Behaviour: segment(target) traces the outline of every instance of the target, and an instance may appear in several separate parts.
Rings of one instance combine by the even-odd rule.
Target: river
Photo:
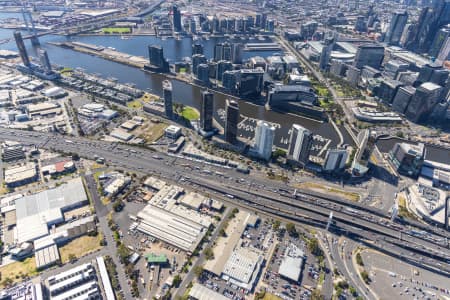
[[[146,90],[158,95],[162,95],[162,83],[164,76],[156,74],[149,74],[133,67],[105,60],[100,58],[51,45],[46,42],[77,41],[114,48],[119,51],[148,58],[147,46],[153,44],[159,44],[163,46],[165,55],[168,60],[174,62],[191,55],[192,39],[187,37],[180,40],[170,39],[162,40],[154,36],[135,36],[130,39],[123,40],[118,36],[95,36],[85,35],[68,38],[64,36],[50,35],[40,37],[42,47],[47,50],[51,63],[73,68],[81,68],[90,73],[95,73],[105,77],[113,77],[124,83],[132,83],[141,89]],[[329,123],[323,123],[299,116],[290,114],[283,114],[272,111],[266,111],[264,107],[245,101],[240,101],[241,118],[250,120],[243,124],[254,125],[253,120],[260,119],[276,124],[275,145],[283,148],[287,147],[286,141],[289,137],[289,130],[295,122],[309,129],[314,133],[331,140],[330,147],[334,147],[340,142],[337,133]],[[200,107],[200,88],[178,81],[173,81],[173,93],[174,101],[198,108]],[[211,38],[211,39],[198,41],[204,45],[206,58],[212,57],[215,43],[224,41],[224,38]],[[439,148],[428,152],[434,154],[432,159],[443,162],[447,160],[450,152]],[[215,93],[215,104],[216,118],[219,118],[217,111],[224,108],[224,104],[227,97],[219,93]],[[280,51],[259,51],[255,52],[244,52],[244,59],[256,56],[266,57]],[[0,40],[12,37],[14,30],[0,29]],[[7,43],[0,45],[0,49],[5,49],[17,51],[14,40]],[[250,138],[253,134],[251,126],[241,126],[245,128],[239,133]],[[17,13],[0,13],[0,19],[12,17],[22,17]],[[25,43],[31,56],[36,56],[36,51],[29,41]],[[344,143],[353,145],[354,143],[348,134],[344,134]],[[241,42],[257,42],[260,40],[252,39]],[[382,151],[386,151],[388,147],[382,147]]]

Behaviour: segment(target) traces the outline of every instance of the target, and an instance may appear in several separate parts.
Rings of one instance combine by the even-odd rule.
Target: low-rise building
[[[287,248],[279,268],[279,273],[282,277],[295,282],[299,282],[301,272],[303,267],[304,256],[304,252],[295,245],[291,243]]]
[[[33,182],[38,179],[38,174],[35,163],[27,163],[20,166],[16,166],[6,169],[4,173],[4,181],[7,187],[13,188]]]
[[[389,156],[392,163],[400,174],[412,177],[417,177],[420,173],[424,161],[425,153],[425,149],[424,144],[420,143],[418,145],[414,145],[405,143],[396,143],[391,151],[390,150]]]
[[[180,137],[182,133],[181,131],[181,127],[180,127],[173,125],[169,125],[165,130],[165,136],[175,140],[179,138],[177,137]]]

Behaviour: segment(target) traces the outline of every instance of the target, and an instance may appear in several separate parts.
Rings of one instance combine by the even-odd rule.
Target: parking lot
[[[396,299],[441,299],[450,298],[450,279],[405,263],[393,258],[377,253],[370,251],[363,251],[361,254],[365,265],[370,275],[371,281],[370,286],[379,297],[381,299],[392,299],[394,294]]]

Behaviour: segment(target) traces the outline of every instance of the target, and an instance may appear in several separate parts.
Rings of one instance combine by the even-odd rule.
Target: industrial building
[[[24,185],[38,180],[39,177],[38,174],[35,163],[28,163],[19,166],[15,166],[5,169],[4,174],[4,181],[7,187],[12,188]]]
[[[137,230],[143,233],[151,236],[183,250],[184,251],[192,253],[196,248],[208,229],[204,226],[187,218],[183,217],[171,212],[152,205],[147,205],[144,209],[139,212],[137,216],[138,223]]]
[[[16,214],[17,234],[16,239],[18,243],[29,241],[33,241],[49,234],[49,228],[53,225],[62,223],[64,219],[63,213],[73,209],[84,205],[88,203],[88,199],[83,186],[81,178],[76,178],[56,188],[47,190],[39,193],[22,197],[15,201],[16,209]]]
[[[222,272],[222,278],[232,283],[251,291],[256,284],[256,280],[262,264],[264,260],[264,257],[262,251],[253,248],[247,247],[239,247],[234,250],[226,263]]]
[[[294,282],[298,282],[300,278],[300,275],[302,271],[304,259],[304,252],[294,244],[290,244],[287,248],[279,268],[279,274],[283,277]]]
[[[198,283],[194,283],[192,287],[189,292],[189,299],[202,300],[208,300],[212,299],[217,300],[226,300],[230,299],[226,297],[225,296],[210,289]]]

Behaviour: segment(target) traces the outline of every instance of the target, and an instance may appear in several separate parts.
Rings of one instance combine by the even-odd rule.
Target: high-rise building
[[[367,173],[369,169],[368,167],[369,161],[376,143],[376,136],[374,132],[370,132],[368,129],[364,129],[358,134],[357,139],[357,148],[352,165],[352,172],[353,176],[357,176],[358,177],[363,176]]]
[[[158,71],[163,72],[169,72],[169,65],[167,61],[164,57],[164,54],[162,46],[158,45],[153,45],[149,46],[149,59],[150,65],[155,66]]]
[[[405,47],[409,50],[419,53],[424,53],[428,52],[436,34],[439,28],[439,14],[438,10],[428,7],[424,7],[421,12],[419,18],[417,22],[411,29],[410,33],[406,42]]]
[[[447,25],[439,30],[435,37],[433,42],[429,51],[429,55],[436,58],[439,54],[442,48],[450,36],[450,25]]]
[[[404,114],[406,109],[408,106],[416,90],[414,87],[410,86],[404,86],[399,88],[396,94],[392,103],[392,109],[397,112],[403,114]]]
[[[192,55],[200,54],[200,55],[204,54],[204,47],[203,45],[198,43],[194,43],[193,45],[192,43]]]
[[[202,98],[200,117],[200,127],[203,131],[208,132],[213,130],[213,124],[214,102],[214,94],[211,92],[206,90],[201,92]]]
[[[329,64],[331,56],[331,53],[333,49],[334,45],[334,37],[332,36],[327,36],[325,39],[324,44],[325,44],[322,50],[320,57],[319,66],[320,70],[324,71],[328,71],[329,69]]]
[[[215,61],[217,61],[222,60],[223,54],[223,44],[221,43],[219,43],[214,46],[214,52],[213,57]]]
[[[425,120],[430,114],[433,110],[436,104],[439,103],[443,88],[440,86],[431,82],[426,82],[417,87],[415,93],[410,101],[408,106],[405,111],[405,114],[407,118],[414,122],[420,122]]]
[[[312,38],[318,27],[318,23],[316,22],[308,22],[300,25],[300,36],[304,39],[308,39]]]
[[[380,45],[372,44],[370,45],[362,45],[358,47],[353,66],[359,69],[367,65],[376,69],[380,69],[384,56],[384,47]]]
[[[48,55],[46,50],[40,49],[38,51],[38,55],[42,66],[44,70],[46,73],[50,73],[52,70],[52,69]]]
[[[233,48],[232,58],[232,62],[235,64],[242,64],[243,58],[243,51],[244,47],[243,44],[239,43],[234,43],[232,48]]]
[[[222,60],[217,63],[217,67],[216,78],[217,80],[222,81],[223,76],[224,72],[229,71],[233,69],[232,63],[229,61]]]
[[[408,13],[405,11],[402,11],[398,12],[394,12],[392,16],[388,31],[387,30],[386,35],[384,41],[389,44],[392,45],[399,45],[400,41],[408,19]]]
[[[168,119],[173,119],[173,109],[172,90],[172,85],[170,81],[166,80],[164,80],[162,84],[163,86],[163,96],[164,100],[165,114]]]
[[[335,172],[344,169],[348,157],[348,153],[347,150],[343,149],[330,149],[332,150],[328,150],[326,156],[325,161],[323,167],[323,171],[326,172]]]
[[[365,19],[365,16],[357,16],[357,18],[355,24],[354,30],[358,32],[367,32],[367,23]]]
[[[197,30],[196,29],[196,23],[194,18],[191,18],[189,21],[189,30],[191,34],[196,34]]]
[[[18,49],[19,50],[19,54],[21,58],[23,65],[28,66],[26,67],[30,66],[30,60],[26,49],[24,43],[22,36],[20,31],[15,31],[14,34],[15,41]]]
[[[210,76],[209,75],[210,69],[208,64],[206,64],[202,63],[204,64],[199,64],[197,67],[197,79],[203,84],[207,86],[209,86],[210,80],[209,81]]]
[[[259,68],[257,69],[241,69],[238,84],[239,87],[238,92],[241,97],[253,98],[257,98],[261,96],[261,92],[263,91],[263,82],[264,70]]]
[[[450,59],[450,37],[447,37],[442,46],[437,56],[437,60],[440,62],[442,62],[446,61]]]
[[[206,57],[202,54],[194,54],[192,57],[192,73],[196,75],[198,74],[198,70],[197,69],[200,64],[206,64],[207,62],[207,61]]]
[[[233,50],[232,49],[232,45],[229,43],[225,42],[224,44],[223,42],[222,58],[221,58],[222,60],[231,61],[232,59]]]
[[[175,4],[172,8],[173,20],[173,30],[176,32],[182,32],[181,14],[181,13],[176,5]]]
[[[237,139],[237,134],[239,119],[239,105],[237,101],[235,100],[227,99],[226,101],[226,105],[225,110],[226,110],[225,133],[225,140],[229,143],[233,144],[236,143]]]
[[[258,156],[266,160],[269,160],[271,156],[273,147],[273,143],[275,134],[275,127],[268,123],[264,121],[260,120],[257,124],[255,131],[255,140],[254,149]]]
[[[300,163],[304,166],[309,162],[309,157],[312,146],[313,140],[313,136],[312,132],[305,128],[297,124],[294,124],[291,129],[290,139],[288,153],[288,158]]]
[[[443,68],[440,64],[426,64],[421,67],[419,74],[415,83],[414,84],[416,87],[421,84],[427,82],[431,82],[444,87],[449,76],[449,72],[448,70]]]
[[[405,143],[396,143],[393,148],[389,153],[389,157],[392,163],[396,168],[398,173],[405,175],[410,177],[417,178],[421,171],[425,156],[425,149],[424,144],[420,143],[418,145],[414,145]]]

